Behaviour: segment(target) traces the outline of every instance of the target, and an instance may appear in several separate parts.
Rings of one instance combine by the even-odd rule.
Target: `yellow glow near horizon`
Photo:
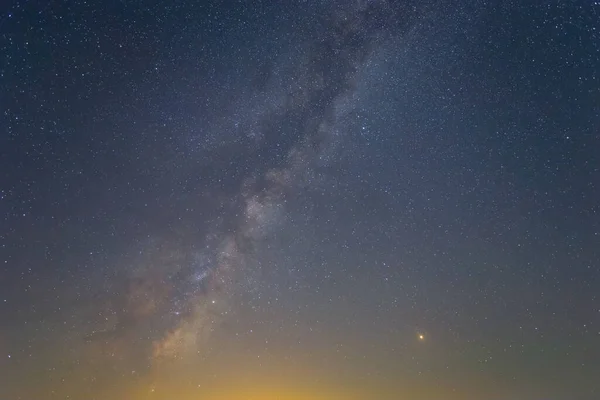
[[[339,400],[356,399],[349,394],[335,393],[332,391],[320,391],[319,389],[309,390],[301,390],[293,388],[285,388],[280,386],[271,388],[261,388],[235,387],[227,389],[223,388],[217,390],[213,390],[208,393],[205,392],[200,395],[196,391],[189,389],[180,391],[176,390],[170,391],[169,399],[173,396],[181,400],[197,400],[200,398],[204,400]],[[152,392],[149,397],[141,395],[137,398],[154,399],[156,393]],[[161,400],[166,397],[160,395]]]
[[[338,390],[314,387],[300,388],[292,384],[269,384],[260,384],[256,386],[252,385],[234,387],[227,389],[219,388],[206,397],[207,400],[220,400],[224,399],[231,400],[339,400],[353,398],[347,393],[342,393]]]
[[[364,397],[357,397],[356,388],[342,387],[331,383],[317,382],[306,377],[283,377],[275,375],[262,376],[248,371],[245,377],[241,378],[233,376],[207,384],[187,385],[180,381],[173,380],[168,382],[143,383],[130,392],[126,398],[138,400],[243,400],[357,400]]]

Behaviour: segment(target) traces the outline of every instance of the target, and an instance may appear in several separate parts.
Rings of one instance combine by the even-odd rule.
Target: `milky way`
[[[239,177],[241,183],[237,192],[230,194],[222,220],[191,248],[163,243],[158,238],[151,241],[135,260],[140,266],[129,266],[126,287],[108,297],[121,296],[124,304],[112,306],[116,316],[109,326],[93,333],[86,339],[104,341],[119,340],[131,330],[139,330],[152,319],[169,320],[169,326],[158,328],[149,348],[154,362],[167,358],[180,358],[201,353],[210,336],[227,316],[236,291],[253,290],[251,286],[265,284],[251,280],[258,267],[248,260],[256,257],[257,247],[277,232],[278,225],[285,223],[287,199],[315,185],[329,185],[324,167],[336,160],[331,155],[338,141],[344,140],[337,121],[352,109],[352,99],[356,92],[356,79],[370,55],[387,34],[401,35],[409,30],[417,17],[412,7],[393,7],[385,2],[368,2],[335,8],[318,22],[318,40],[301,42],[302,52],[295,55],[295,65],[281,68],[278,64],[286,64],[285,55],[274,62],[255,85],[258,97],[276,99],[276,106],[252,111],[258,118],[251,133],[241,129],[233,147],[225,150],[231,155],[220,153],[219,157],[227,158],[242,153],[255,168],[247,168]],[[241,107],[253,107],[251,102]],[[269,76],[277,72],[282,76]],[[247,121],[237,123],[246,126]]]

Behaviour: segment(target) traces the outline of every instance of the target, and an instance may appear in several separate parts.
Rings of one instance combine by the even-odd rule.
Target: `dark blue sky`
[[[318,392],[347,398],[468,399],[594,399],[599,395],[600,323],[600,152],[600,5],[590,1],[551,2],[542,4],[493,1],[261,1],[164,3],[140,0],[127,2],[15,1],[3,6],[0,23],[0,368],[8,383],[0,385],[0,398],[181,399],[247,398],[250,394],[314,398]]]

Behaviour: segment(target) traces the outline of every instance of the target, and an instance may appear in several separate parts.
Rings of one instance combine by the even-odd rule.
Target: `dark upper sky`
[[[9,1],[0,8],[0,399],[332,399],[591,400],[600,397],[600,116],[600,3],[591,0],[563,2],[334,0],[296,1]]]

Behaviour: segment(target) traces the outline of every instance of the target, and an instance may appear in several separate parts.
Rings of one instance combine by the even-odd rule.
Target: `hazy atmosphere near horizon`
[[[177,0],[7,0],[0,5],[0,400],[600,400],[600,1],[411,0]]]

